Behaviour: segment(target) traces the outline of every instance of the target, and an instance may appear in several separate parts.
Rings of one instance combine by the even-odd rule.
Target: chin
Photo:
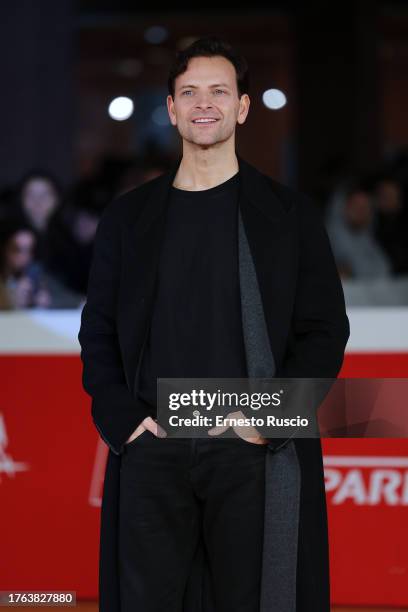
[[[207,134],[209,135],[203,135],[200,137],[198,139],[196,134],[192,141],[195,144],[204,146],[205,145],[210,146],[219,144],[225,141],[226,139],[224,135],[220,134],[211,134],[213,135]]]
[[[199,139],[190,137],[183,137],[186,141],[193,145],[198,146],[211,146],[215,145],[220,142],[220,140],[215,138],[201,138]]]
[[[212,146],[217,144],[225,140],[225,136],[219,133],[217,134],[202,134],[192,133],[189,131],[183,134],[180,130],[179,132],[181,137],[190,143],[194,145],[201,146]]]
[[[199,146],[212,146],[218,144],[220,141],[217,139],[201,139],[197,140],[197,139],[193,141],[193,144],[195,144]]]

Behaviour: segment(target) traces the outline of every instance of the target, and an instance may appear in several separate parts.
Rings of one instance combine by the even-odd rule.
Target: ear
[[[237,121],[239,124],[243,124],[245,121],[249,111],[250,101],[248,94],[243,94],[240,99],[239,110],[238,114]]]
[[[174,101],[171,95],[168,95],[166,99],[167,108],[170,120],[173,126],[177,126],[177,122],[176,115],[174,105]]]

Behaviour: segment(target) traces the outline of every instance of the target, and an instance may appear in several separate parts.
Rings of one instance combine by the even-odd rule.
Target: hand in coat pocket
[[[145,430],[149,430],[152,433],[157,437],[166,437],[167,435],[166,431],[151,417],[147,417],[140,423],[136,429],[127,440],[125,444],[127,444],[131,442],[142,434]]]

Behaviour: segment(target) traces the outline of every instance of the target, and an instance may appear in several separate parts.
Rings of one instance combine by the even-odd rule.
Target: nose
[[[204,93],[201,93],[197,95],[196,100],[196,105],[195,103],[196,108],[201,109],[205,109],[212,108],[212,102],[208,94]]]

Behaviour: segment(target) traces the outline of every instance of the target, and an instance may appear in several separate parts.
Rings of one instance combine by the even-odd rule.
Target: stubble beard
[[[194,129],[178,130],[183,140],[187,141],[190,144],[204,148],[208,148],[210,147],[219,145],[229,140],[233,134],[235,130],[226,131],[228,130],[221,130],[217,133],[214,133],[211,138],[205,137],[204,133],[200,138],[200,134],[195,134]]]

